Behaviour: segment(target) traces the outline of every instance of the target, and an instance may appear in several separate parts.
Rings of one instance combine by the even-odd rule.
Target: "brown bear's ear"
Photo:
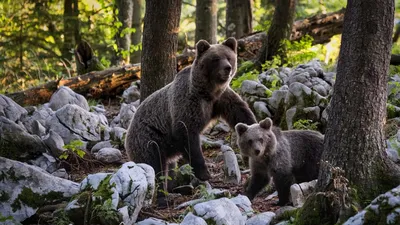
[[[265,129],[267,130],[271,129],[273,123],[271,119],[269,118],[267,118],[259,122],[260,127]]]
[[[204,40],[201,40],[197,42],[196,47],[196,56],[199,57],[207,50],[211,47],[209,43],[208,42]]]
[[[237,50],[237,42],[235,38],[233,37],[231,37],[229,38],[222,43],[223,45],[227,46],[232,49],[236,54]]]
[[[247,125],[242,123],[238,123],[235,127],[235,129],[236,131],[239,136],[243,134],[243,133],[247,131],[248,127]]]

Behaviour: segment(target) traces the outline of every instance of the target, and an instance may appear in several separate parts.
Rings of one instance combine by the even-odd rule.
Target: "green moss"
[[[18,182],[17,181],[26,179],[26,177],[22,175],[18,176],[17,176],[15,171],[13,167],[12,167],[7,171],[0,171],[0,181],[10,180],[14,182]]]
[[[115,183],[111,184],[110,183],[112,176],[113,175],[109,174],[101,181],[96,191],[93,192],[93,196],[96,197],[101,197],[102,200],[105,201],[108,199],[111,199],[111,197],[113,193],[112,188],[115,187]]]
[[[43,195],[33,192],[30,188],[24,187],[21,192],[11,205],[12,208],[14,212],[20,209],[22,204],[26,205],[32,208],[38,208],[46,204],[47,203],[52,202],[55,200],[59,200],[64,198],[62,192],[56,192],[52,191],[48,193]]]
[[[400,215],[394,210],[397,209],[393,207],[388,204],[387,198],[382,198],[378,201],[379,207],[379,214],[376,214],[372,209],[368,208],[364,217],[364,224],[384,225],[389,224],[400,224]],[[387,223],[387,218],[391,213],[395,213],[397,215],[392,223]]]
[[[335,224],[338,218],[337,216],[338,214],[331,202],[324,194],[318,193],[309,196],[306,201],[302,208],[298,209],[294,225],[328,225]]]

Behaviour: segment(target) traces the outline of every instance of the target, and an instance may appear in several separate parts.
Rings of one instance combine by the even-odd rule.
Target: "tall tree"
[[[195,40],[196,44],[199,40],[203,39],[207,41],[212,44],[217,43],[217,0],[196,0],[196,21]]]
[[[116,6],[118,10],[118,20],[123,24],[118,28],[118,32],[116,34],[116,39],[118,50],[115,64],[125,64],[129,63],[130,56],[131,34],[132,23],[133,9],[133,0],[116,0]]]
[[[267,60],[272,60],[273,56],[278,55],[281,48],[281,42],[286,39],[287,40],[289,39],[293,23],[295,18],[296,0],[276,0],[275,3],[276,7],[271,25],[268,31],[262,47],[257,58],[258,64],[263,64]]]
[[[326,191],[339,182],[332,182],[332,167],[338,167],[344,170],[344,177],[348,179],[350,188],[355,189],[356,196],[355,200],[362,206],[370,201],[380,194],[400,184],[400,172],[399,167],[389,160],[385,151],[385,145],[383,127],[386,116],[387,88],[387,81],[392,39],[394,12],[394,0],[349,0],[345,14],[343,31],[334,92],[332,97],[328,123],[325,138],[324,152],[320,172],[317,187],[318,193],[328,193],[324,195],[316,195],[308,199],[300,214],[302,222],[297,224],[325,224],[324,221],[334,224],[343,212],[344,204],[335,204],[341,206],[339,210],[332,209],[332,194]],[[318,217],[318,223],[309,217]],[[377,222],[365,223],[368,224],[378,224]]]
[[[133,7],[132,24],[132,28],[136,29],[135,30],[131,35],[131,44],[137,46],[142,43],[142,14],[143,0],[133,0]],[[138,63],[140,62],[141,54],[141,48],[136,48],[131,54],[131,60],[130,58],[131,63]]]
[[[176,59],[176,55],[178,40],[179,23],[180,17],[182,0],[165,0],[161,1],[155,0],[146,0],[146,4],[143,34],[143,39],[142,43],[143,47],[141,62],[142,69],[141,80],[141,101],[154,92],[172,81],[177,69]]]
[[[64,3],[64,13],[63,17],[64,21],[64,33],[63,31],[64,40],[62,48],[62,54],[63,58],[70,60],[71,59],[73,55],[71,50],[75,47],[76,44],[80,42],[81,38],[80,33],[80,24],[78,16],[79,15],[78,0],[65,0]]]
[[[252,0],[226,0],[226,37],[231,37],[240,38],[252,32]]]

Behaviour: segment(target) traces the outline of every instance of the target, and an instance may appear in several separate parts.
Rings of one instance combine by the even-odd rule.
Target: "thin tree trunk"
[[[252,19],[252,0],[227,0],[226,11],[226,37],[231,37],[240,38],[252,32],[252,23],[251,25]]]
[[[63,32],[64,40],[62,48],[62,55],[64,59],[71,60],[73,55],[71,50],[73,49],[78,40],[76,39],[80,39],[79,29],[79,25],[78,12],[79,14],[78,5],[78,1],[76,0],[65,0],[64,3],[64,13],[63,17],[64,23],[64,30]]]
[[[161,1],[155,0],[147,0],[144,23],[143,40],[143,49],[141,61],[142,65],[141,94],[141,101],[142,101],[154,92],[172,81],[177,70],[176,63],[176,55],[178,39],[179,24],[182,0],[165,0]]]
[[[281,44],[283,40],[289,40],[295,16],[296,0],[276,0],[276,5],[272,23],[268,31],[266,39],[263,41],[263,45],[261,50],[258,56],[257,63],[262,64],[268,60],[272,60],[273,56],[280,55],[282,60],[284,57],[284,50]]]
[[[132,26],[135,30],[135,32],[131,34],[131,41],[132,45],[137,46],[142,43],[142,18],[141,13],[142,15],[143,0],[133,0],[133,9],[132,22]],[[141,58],[141,48],[136,48],[131,54],[131,60],[130,58],[131,63],[139,63]]]
[[[118,20],[123,24],[119,28],[115,38],[118,46],[118,51],[116,57],[116,65],[124,64],[128,64],[130,60],[130,52],[131,38],[131,33],[129,30],[132,26],[133,4],[133,0],[116,0],[116,4],[118,11]]]
[[[207,41],[212,44],[217,43],[217,0],[196,0],[196,21],[195,40],[196,44],[199,40],[203,39]]]
[[[398,185],[400,181],[400,169],[386,155],[383,127],[386,115],[387,89],[387,81],[392,39],[394,11],[394,0],[349,0],[344,19],[344,27],[339,58],[334,92],[332,97],[322,160],[317,186],[317,190],[321,193],[326,192],[325,197],[321,198],[322,195],[316,195],[308,199],[302,211],[299,224],[321,224],[321,221],[330,221],[334,223],[333,219],[337,219],[341,217],[340,213],[350,210],[355,204],[339,204],[340,210],[334,209],[330,212],[320,213],[333,205],[331,187],[338,183],[332,181],[333,174],[332,168],[337,167],[344,170],[344,177],[348,179],[349,185],[355,192],[343,189],[344,195],[352,195],[350,201],[356,201],[362,206],[366,204],[380,194]],[[318,218],[310,218],[311,211],[318,212],[313,215]]]

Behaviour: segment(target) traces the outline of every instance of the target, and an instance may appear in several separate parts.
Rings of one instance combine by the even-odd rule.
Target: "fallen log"
[[[116,96],[121,94],[133,81],[140,79],[140,64],[132,64],[119,67],[111,68],[101,71],[93,71],[76,77],[55,81],[51,81],[42,85],[22,91],[8,94],[7,95],[19,104],[24,106],[29,105],[36,105],[43,104],[49,101],[52,94],[56,91],[59,86],[67,86],[76,92],[90,98],[96,99]],[[342,29],[344,8],[342,10],[332,13],[314,16],[307,19],[296,21],[293,26],[291,40],[300,40],[306,33],[313,37],[315,43],[323,43],[328,42],[333,35],[340,33]],[[258,32],[238,40],[238,57],[244,60],[251,60],[256,56],[258,51],[262,46],[262,42],[266,34],[265,32]],[[181,55],[177,56],[177,70],[179,71],[193,62],[195,54],[193,50],[187,50]]]

